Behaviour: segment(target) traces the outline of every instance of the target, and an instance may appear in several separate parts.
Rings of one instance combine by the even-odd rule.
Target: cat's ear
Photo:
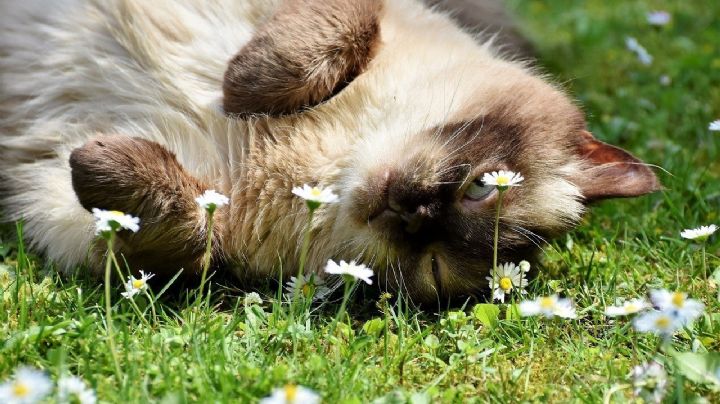
[[[380,26],[381,0],[285,0],[270,19],[263,25],[249,42],[231,60],[225,74],[223,86],[223,105],[225,112],[231,115],[242,116],[258,114],[277,115],[288,114],[319,104],[337,93],[363,71],[372,58],[380,41]]]
[[[576,151],[583,162],[584,167],[574,180],[587,202],[609,198],[638,196],[661,190],[662,187],[653,171],[643,162],[624,150],[597,140],[588,131],[582,131]]]

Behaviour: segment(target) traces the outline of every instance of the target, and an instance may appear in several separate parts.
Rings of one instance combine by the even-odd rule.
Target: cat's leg
[[[180,164],[173,153],[157,143],[134,137],[101,135],[90,140],[72,152],[70,158],[72,185],[82,206],[88,210],[95,208],[121,211],[140,218],[140,230],[136,233],[121,231],[118,235],[119,243],[118,248],[134,272],[141,269],[168,276],[183,268],[186,275],[199,274],[207,238],[207,217],[205,212],[194,200],[209,187],[188,173]],[[225,221],[223,210],[215,211],[213,260],[217,263],[221,258],[220,245]]]

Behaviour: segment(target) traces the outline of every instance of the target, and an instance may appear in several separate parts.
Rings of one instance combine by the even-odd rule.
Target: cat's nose
[[[423,205],[407,208],[390,199],[388,202],[388,207],[391,211],[395,212],[406,225],[405,227],[405,231],[411,234],[417,233],[426,218],[427,219],[430,215],[430,210],[427,206]]]
[[[404,230],[411,234],[417,233],[425,221],[429,219],[432,215],[435,197],[434,190],[429,188],[416,180],[412,178],[408,178],[396,172],[391,174],[388,179],[387,192],[387,209],[397,215],[405,224]]]

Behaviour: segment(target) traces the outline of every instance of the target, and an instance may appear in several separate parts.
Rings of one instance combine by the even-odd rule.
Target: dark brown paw
[[[176,205],[192,205],[195,196],[203,191],[203,185],[186,173],[172,153],[159,144],[140,138],[116,135],[99,135],[72,152],[69,160],[72,171],[72,184],[78,198],[83,207],[89,210],[95,208],[118,210],[140,216],[159,216],[163,207],[177,209],[192,207]]]
[[[207,187],[184,170],[173,154],[159,144],[139,138],[102,135],[94,138],[72,152],[69,160],[73,187],[82,206],[89,210],[96,208],[121,211],[140,218],[140,230],[136,233],[127,233],[119,236],[123,244],[121,251],[125,260],[134,268],[152,268],[153,272],[174,274],[181,267],[189,273],[196,274],[205,248],[205,214],[194,201]],[[216,234],[221,234],[224,214],[220,212],[216,217]]]
[[[71,168],[72,183],[76,194],[83,207],[89,210],[93,208],[111,209],[132,212],[137,206],[130,200],[143,186],[138,177],[136,165],[148,147],[148,142],[124,136],[114,136],[102,135],[94,138],[72,152],[69,161]],[[145,156],[150,158],[149,164],[155,156]]]

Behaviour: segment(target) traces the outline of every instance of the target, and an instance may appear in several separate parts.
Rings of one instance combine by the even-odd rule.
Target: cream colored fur
[[[138,136],[157,141],[173,151],[189,172],[212,184],[218,191],[231,195],[231,215],[224,247],[242,273],[266,275],[282,263],[288,270],[297,260],[307,213],[303,203],[289,193],[293,186],[308,183],[331,187],[340,194],[341,203],[321,208],[313,225],[316,230],[309,267],[317,271],[328,258],[341,259],[363,258],[371,264],[390,265],[394,252],[367,229],[350,224],[347,202],[354,187],[375,169],[422,148],[434,158],[427,163],[441,168],[443,156],[450,152],[442,141],[419,137],[426,130],[456,119],[484,113],[516,86],[541,90],[546,103],[563,112],[575,109],[565,96],[521,65],[496,56],[491,45],[479,46],[473,37],[457,28],[447,17],[411,0],[386,0],[381,23],[382,44],[367,71],[334,98],[308,112],[288,117],[239,121],[224,116],[220,108],[222,80],[227,61],[250,39],[256,27],[272,14],[277,0],[59,0],[51,3],[8,0],[0,8],[0,170],[9,182],[2,209],[13,220],[24,219],[27,240],[66,270],[84,262],[94,238],[92,216],[78,204],[71,185],[68,153],[98,133]],[[578,189],[561,176],[539,179],[556,185],[554,192],[538,186],[534,200],[509,209],[503,214],[518,225],[535,221],[562,228],[577,221],[582,211]],[[533,115],[535,99],[528,99],[518,113]],[[564,170],[571,175],[573,161]]]

